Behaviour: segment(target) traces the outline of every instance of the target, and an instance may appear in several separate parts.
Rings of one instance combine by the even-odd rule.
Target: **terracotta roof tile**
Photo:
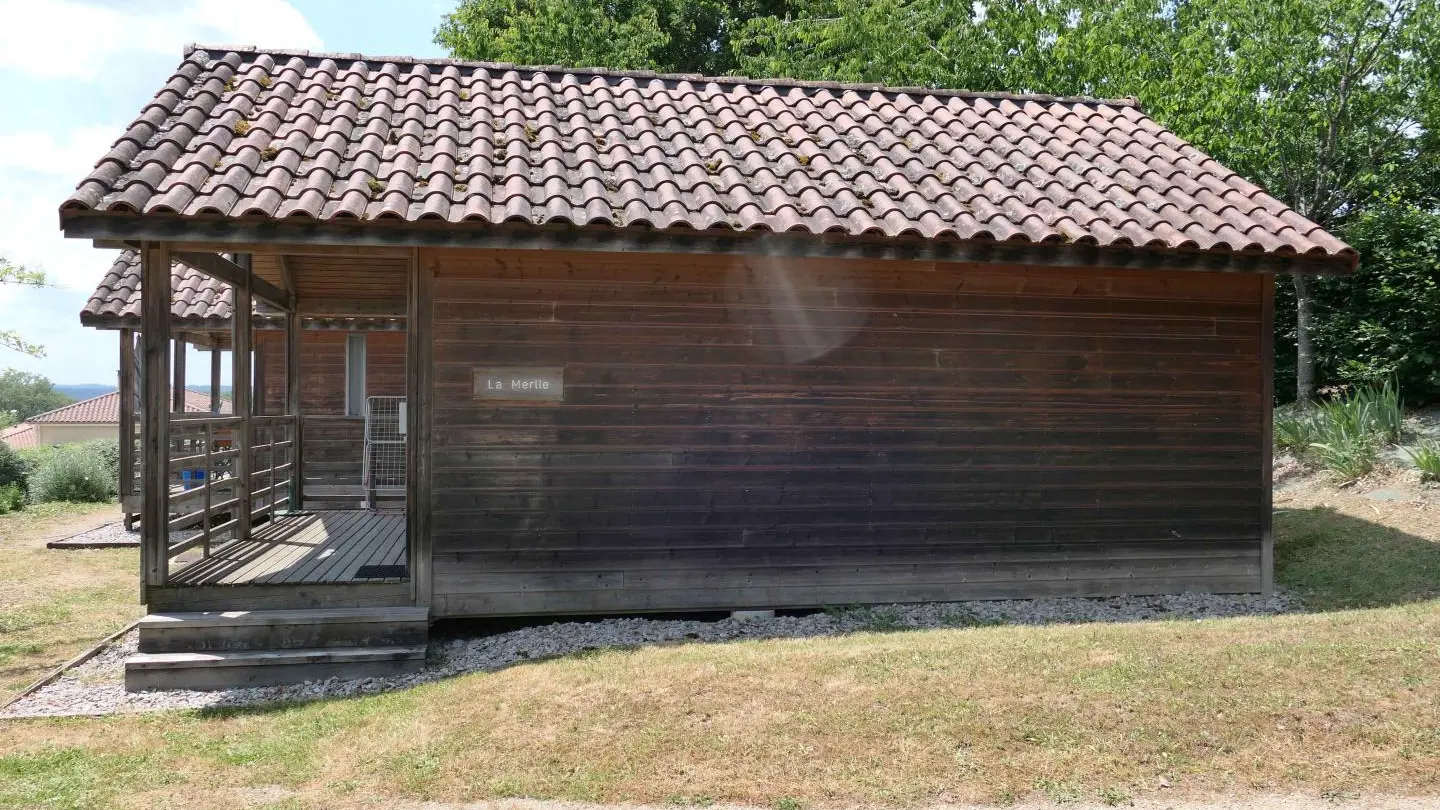
[[[233,311],[233,293],[226,284],[177,262],[172,264],[172,322],[179,326],[216,327],[229,320]],[[80,313],[82,324],[89,325],[138,319],[140,315],[140,258],[135,250],[122,250]]]
[[[57,409],[30,417],[24,424],[45,423],[119,423],[119,391],[68,404]],[[210,413],[209,393],[187,389],[185,393],[185,411],[193,413]],[[230,399],[221,397],[221,411],[227,414],[230,410]]]
[[[599,224],[622,227],[758,230],[1081,243],[1297,254],[1355,262],[1354,251],[1146,117],[1134,102],[804,82],[521,67],[503,64],[192,46],[174,75],[66,202],[61,210],[288,219]]]
[[[21,423],[0,431],[0,441],[15,449],[26,449],[38,446],[38,436],[34,425],[27,423]]]

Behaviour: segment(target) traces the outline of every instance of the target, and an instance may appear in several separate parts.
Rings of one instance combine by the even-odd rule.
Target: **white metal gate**
[[[362,479],[367,507],[375,508],[380,498],[404,498],[406,482],[406,398],[390,396],[372,396],[367,398],[365,412],[365,428]]]

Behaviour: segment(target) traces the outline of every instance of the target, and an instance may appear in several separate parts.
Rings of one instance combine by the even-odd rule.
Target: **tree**
[[[11,369],[0,372],[0,412],[10,412],[15,422],[23,421],[37,414],[53,410],[75,400],[56,389],[49,379],[37,374]]]
[[[1334,229],[1384,190],[1404,183],[1421,162],[1433,162],[1427,124],[1435,122],[1436,36],[1440,19],[1432,0],[1004,0],[971,6],[900,0],[819,0],[796,5],[793,16],[752,19],[735,38],[742,70],[772,75],[1101,96],[1135,96],[1157,120],[1322,226]],[[1311,281],[1295,276],[1296,398],[1307,401],[1315,391]]]
[[[985,0],[955,3],[938,0],[795,0],[770,7],[724,2],[724,22],[716,29],[682,29],[678,36],[622,25],[651,12],[663,31],[676,12],[662,0],[606,5],[584,0],[465,0],[437,31],[437,41],[460,57],[692,71],[695,61],[749,75],[1106,97],[1134,96],[1155,119],[1327,229],[1339,229],[1360,210],[1399,191],[1434,197],[1437,179],[1435,134],[1440,122],[1440,0]],[[1307,401],[1315,390],[1311,281],[1294,278],[1292,318],[1278,318],[1282,332],[1298,342],[1295,394]],[[545,27],[570,12],[585,30]]]
[[[730,38],[737,25],[758,16],[784,13],[784,0],[619,0],[613,3],[596,0],[462,0],[454,11],[444,16],[434,38],[456,58],[511,62],[524,65],[562,64],[577,67],[605,67],[619,69],[644,69],[717,75],[733,72],[735,64]]]
[[[1393,378],[1407,397],[1418,401],[1440,399],[1440,269],[1440,213],[1404,202],[1392,202],[1373,206],[1349,219],[1340,234],[1366,258],[1354,276],[1318,279],[1314,291],[1316,308],[1328,314],[1316,324],[1314,338],[1316,361],[1321,377],[1349,384],[1374,383]]]
[[[0,256],[0,284],[11,284],[27,286],[42,286],[48,282],[42,271],[30,270],[10,262],[4,256]],[[26,341],[14,330],[0,328],[0,347],[6,348],[35,357],[45,356],[43,347]]]

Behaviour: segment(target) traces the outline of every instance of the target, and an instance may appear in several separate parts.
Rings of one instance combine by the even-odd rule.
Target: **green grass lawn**
[[[1371,516],[1367,505],[1342,498],[1336,509],[1299,504],[1277,516],[1277,565],[1282,583],[1301,592],[1319,611],[1282,617],[1115,625],[996,627],[862,634],[839,638],[666,646],[592,653],[458,678],[401,693],[296,706],[99,719],[11,721],[0,727],[0,807],[372,807],[394,801],[455,802],[514,796],[689,805],[734,801],[784,809],[866,805],[906,807],[946,801],[1006,803],[1028,798],[1123,804],[1131,798],[1265,791],[1334,796],[1436,792],[1440,771],[1440,602],[1435,599],[1439,532],[1427,515]]]
[[[0,516],[0,702],[6,699],[46,673],[142,613],[138,600],[138,551],[128,549],[76,551],[47,551],[45,542],[119,519],[119,507],[113,504],[45,503]]]

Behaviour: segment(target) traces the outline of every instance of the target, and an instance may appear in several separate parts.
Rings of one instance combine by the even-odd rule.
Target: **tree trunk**
[[[1295,293],[1297,318],[1296,325],[1297,356],[1296,369],[1296,402],[1301,405],[1310,403],[1314,399],[1315,387],[1315,357],[1311,338],[1312,320],[1312,301],[1311,280],[1306,276],[1296,273],[1292,278]]]

